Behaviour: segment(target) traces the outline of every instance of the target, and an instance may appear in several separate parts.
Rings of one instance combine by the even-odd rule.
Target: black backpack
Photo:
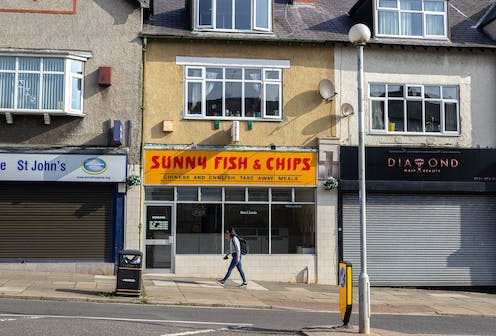
[[[249,252],[249,247],[248,243],[245,239],[238,236],[238,237],[240,244],[241,254],[243,255],[247,255]]]

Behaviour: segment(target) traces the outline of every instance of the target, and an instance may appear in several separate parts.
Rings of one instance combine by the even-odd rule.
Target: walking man
[[[242,257],[240,240],[239,239],[234,228],[230,227],[225,233],[225,238],[229,240],[230,244],[230,248],[229,253],[224,256],[224,259],[228,259],[230,253],[232,259],[227,272],[224,278],[216,282],[223,287],[230,276],[235,266],[237,268],[241,276],[243,282],[239,287],[246,287],[247,283],[245,275],[242,266]]]

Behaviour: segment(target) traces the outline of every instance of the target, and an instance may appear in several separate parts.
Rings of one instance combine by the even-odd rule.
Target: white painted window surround
[[[447,33],[448,29],[447,24],[447,0],[375,0],[375,6],[376,10],[374,14],[375,26],[375,36],[380,37],[412,38],[433,39],[447,39]]]
[[[83,116],[84,64],[92,53],[82,52],[76,52],[38,51],[37,53],[21,50],[17,52],[4,52],[0,51],[0,112],[19,114],[68,115]]]
[[[290,67],[290,60],[275,60],[228,58],[196,57],[178,56],[175,63],[184,67],[184,119],[223,120],[239,120],[278,121],[282,120],[282,87],[283,69]]]
[[[371,134],[412,135],[443,135],[456,136],[460,135],[460,119],[459,86],[455,85],[415,84],[381,83],[369,83],[369,111],[370,121],[369,125]]]
[[[272,29],[272,0],[194,0],[194,29],[202,31],[235,32],[239,32],[243,33],[250,32],[270,32]]]

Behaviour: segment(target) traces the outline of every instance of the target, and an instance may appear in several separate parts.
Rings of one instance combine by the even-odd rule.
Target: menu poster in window
[[[149,225],[149,230],[168,230],[169,226],[169,221],[168,221],[166,216],[152,215],[150,221],[149,219],[148,227]]]

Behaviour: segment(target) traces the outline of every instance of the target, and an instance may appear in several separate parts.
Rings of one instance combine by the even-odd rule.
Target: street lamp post
[[[365,334],[370,334],[370,286],[369,277],[367,273],[366,234],[366,194],[365,171],[365,146],[364,139],[365,135],[364,124],[363,84],[363,50],[371,35],[370,29],[365,24],[356,24],[349,30],[349,38],[351,42],[357,46],[357,57],[358,61],[357,78],[358,106],[358,126],[359,144],[358,157],[360,217],[360,255],[361,271],[359,279],[359,332]]]

